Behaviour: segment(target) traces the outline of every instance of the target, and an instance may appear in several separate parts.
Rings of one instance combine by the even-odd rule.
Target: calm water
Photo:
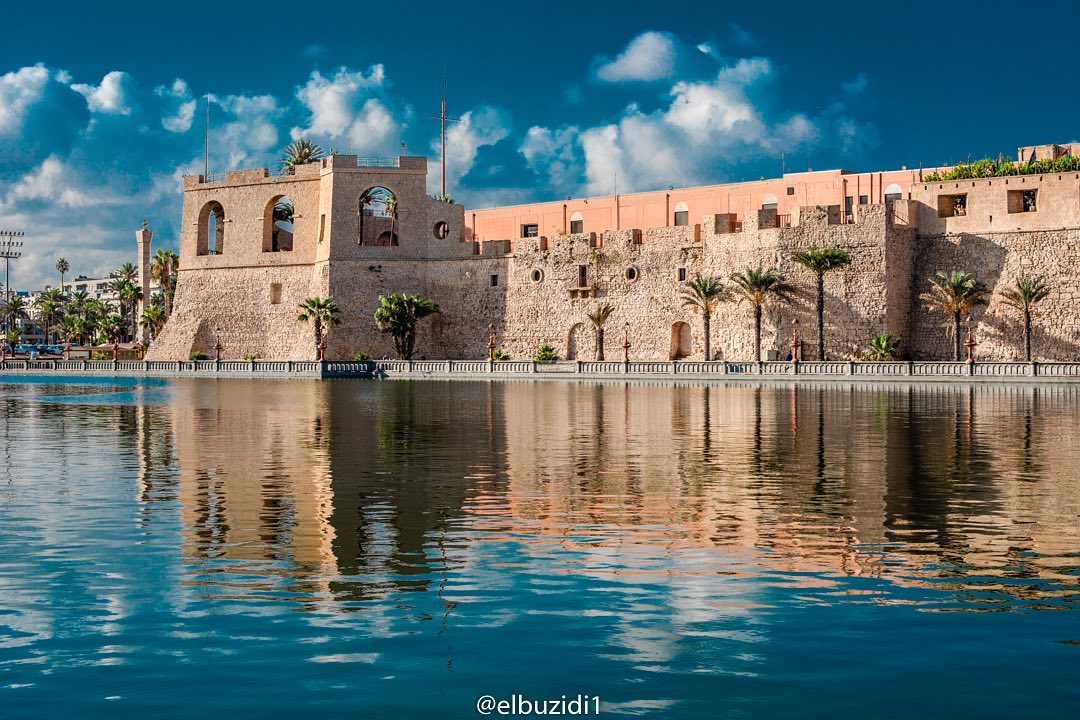
[[[971,718],[1064,717],[1080,714],[1080,387],[688,385],[550,382],[258,381],[230,380],[52,382],[28,379],[0,384],[0,717],[220,717],[475,718],[478,697],[600,695],[602,715],[686,718]]]

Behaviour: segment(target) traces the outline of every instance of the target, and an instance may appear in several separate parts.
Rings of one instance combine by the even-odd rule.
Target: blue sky
[[[620,192],[779,175],[781,153],[788,169],[843,167],[859,171],[935,164],[1016,151],[1018,145],[1076,140],[1077,95],[1070,90],[1080,49],[1051,19],[1073,16],[1069,3],[1042,3],[1037,16],[1023,17],[1016,3],[896,3],[854,12],[852,3],[682,3],[669,9],[655,2],[589,3],[493,2],[297,3],[256,2],[157,4],[116,0],[109,3],[37,2],[6,7],[7,31],[0,47],[0,228],[26,231],[26,257],[15,265],[14,288],[53,282],[55,257],[64,253],[77,273],[100,274],[133,257],[132,232],[148,217],[159,245],[175,247],[180,221],[180,176],[202,171],[203,94],[212,94],[211,170],[272,165],[291,136],[304,135],[344,152],[393,155],[404,141],[410,154],[428,154],[437,182],[437,112],[444,66],[448,75],[450,114],[464,119],[451,128],[448,169],[451,195],[472,207],[612,192],[616,173]]]

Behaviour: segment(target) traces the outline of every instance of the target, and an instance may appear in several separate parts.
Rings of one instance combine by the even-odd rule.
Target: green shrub
[[[533,358],[534,362],[542,364],[550,364],[559,361],[559,357],[551,344],[540,344],[537,354]]]
[[[243,360],[247,362],[251,362],[252,361],[257,360],[261,357],[256,353],[248,353],[243,356]]]
[[[877,361],[896,360],[900,359],[899,347],[900,343],[900,339],[891,332],[879,332],[874,334],[870,340],[868,351],[863,354],[862,359],[869,361]]]
[[[369,354],[363,351],[358,351],[353,357],[353,361],[358,362],[366,362],[371,360],[372,358]]]
[[[189,360],[194,361],[207,360],[208,358],[207,354],[201,351],[192,351],[189,356]]]
[[[511,357],[506,351],[501,348],[495,348],[492,353],[492,359],[496,361],[507,361],[511,359]]]
[[[1063,172],[1080,172],[1080,157],[1070,156],[1062,156],[1056,160],[1044,159],[1025,164],[1020,164],[1001,158],[995,159],[985,158],[969,164],[961,162],[946,171],[931,173],[924,177],[923,182],[930,183],[969,179]]]
[[[96,352],[92,354],[90,359],[94,361],[101,361],[110,360],[111,357],[102,352]]]

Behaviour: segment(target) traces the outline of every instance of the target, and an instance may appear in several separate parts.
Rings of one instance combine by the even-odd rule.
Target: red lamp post
[[[489,337],[488,348],[489,362],[494,362],[495,358],[494,355],[496,347],[496,329],[494,323],[490,323],[489,326]]]
[[[973,327],[973,319],[971,315],[968,315],[967,320],[967,337],[964,344],[967,350],[967,363],[974,363],[974,356],[973,351],[977,344],[974,336]]]
[[[624,357],[624,362],[629,362],[629,351],[631,347],[629,339],[629,331],[630,323],[627,321],[624,326],[624,341],[623,345]]]

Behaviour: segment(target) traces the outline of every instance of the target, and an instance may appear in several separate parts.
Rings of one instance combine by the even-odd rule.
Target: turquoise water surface
[[[179,717],[477,718],[477,699],[600,697],[601,715],[667,718],[983,718],[1068,717],[1080,714],[1080,388],[1003,386],[672,384],[639,382],[143,380],[0,378],[0,718]]]

